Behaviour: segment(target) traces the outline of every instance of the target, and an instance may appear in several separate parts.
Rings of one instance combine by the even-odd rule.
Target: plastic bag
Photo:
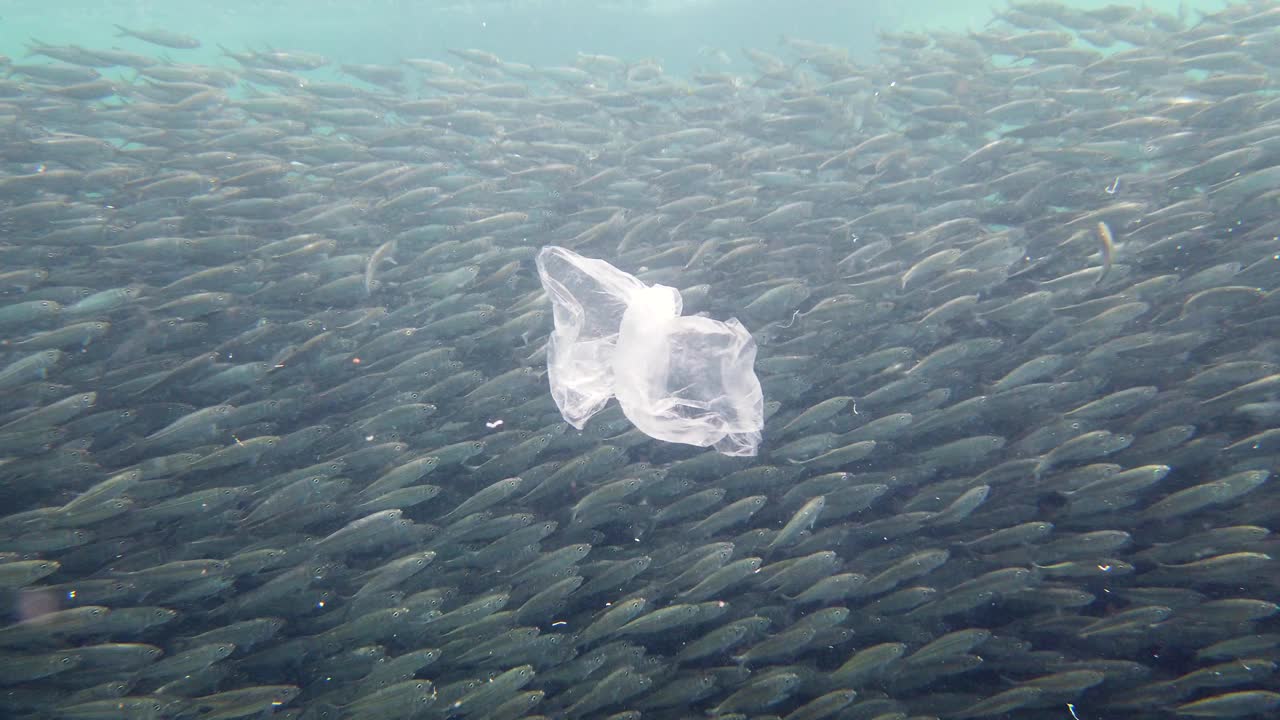
[[[579,430],[615,396],[627,418],[646,435],[664,441],[711,447],[726,455],[755,456],[763,427],[763,394],[753,367],[757,348],[750,334],[735,318],[724,322],[697,316],[682,317],[682,298],[676,289],[659,285],[650,286],[602,260],[585,258],[565,248],[550,246],[542,248],[536,262],[541,282],[553,304],[554,328],[547,347],[548,373],[552,395],[565,420]]]

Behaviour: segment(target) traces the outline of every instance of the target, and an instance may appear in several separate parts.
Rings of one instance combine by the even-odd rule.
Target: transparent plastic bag
[[[553,305],[554,325],[547,348],[548,374],[553,397],[565,420],[579,430],[615,396],[627,418],[644,433],[659,440],[714,448],[725,455],[755,456],[763,427],[763,394],[753,367],[757,348],[750,334],[735,318],[725,322],[697,316],[681,316],[682,302],[678,290],[660,285],[651,286],[601,260],[586,258],[564,248],[552,246],[542,248],[536,260],[540,279]]]

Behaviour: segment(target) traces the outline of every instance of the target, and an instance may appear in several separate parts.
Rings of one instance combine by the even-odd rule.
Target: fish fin
[[[36,38],[30,37],[26,46],[28,53],[23,57],[30,57],[37,54],[37,50],[41,47],[47,47],[50,45]]]

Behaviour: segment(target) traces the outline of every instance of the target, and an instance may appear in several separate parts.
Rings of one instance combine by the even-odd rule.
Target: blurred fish
[[[207,65],[151,54],[34,41],[0,84],[0,406],[0,715],[7,717],[554,717],[985,717],[1046,712],[1085,716],[1263,717],[1276,710],[1275,543],[1280,291],[1275,210],[1280,141],[1273,97],[1280,15],[1271,1],[1237,2],[1194,19],[1147,8],[1025,1],[997,10],[982,30],[882,33],[877,59],[857,62],[847,49],[784,35],[777,47],[701,53],[719,66],[679,75],[657,61],[580,53],[536,68],[476,46],[384,65],[297,49],[228,50]],[[551,316],[532,264],[539,244],[562,244],[682,292],[685,314],[740,315],[755,334],[768,423],[756,461],[654,442],[608,405],[580,433],[563,423],[542,371]],[[195,36],[117,26],[125,40],[175,50],[200,48]],[[694,368],[668,368],[696,385]]]

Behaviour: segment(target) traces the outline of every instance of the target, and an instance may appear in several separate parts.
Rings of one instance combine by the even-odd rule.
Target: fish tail
[[[39,54],[41,48],[48,47],[49,44],[42,41],[37,38],[31,37],[26,45],[27,53],[23,56],[27,58]]]

